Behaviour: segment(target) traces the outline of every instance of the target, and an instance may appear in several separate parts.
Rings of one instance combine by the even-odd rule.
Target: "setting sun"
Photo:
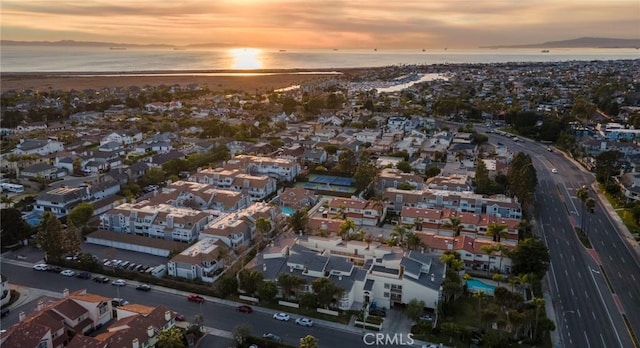
[[[247,48],[230,49],[229,52],[232,59],[232,69],[242,69],[240,70],[258,69],[262,68],[262,63],[260,59],[261,53],[261,49]]]

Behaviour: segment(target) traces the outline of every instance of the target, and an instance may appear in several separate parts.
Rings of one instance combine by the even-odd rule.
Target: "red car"
[[[242,305],[237,307],[237,311],[244,313],[252,313],[253,311],[253,310],[250,306],[244,305]]]
[[[184,315],[179,313],[175,313],[175,320],[178,321],[185,321],[185,317]]]
[[[188,301],[199,303],[204,303],[205,301],[205,300],[202,296],[194,294],[191,294],[187,296]]]

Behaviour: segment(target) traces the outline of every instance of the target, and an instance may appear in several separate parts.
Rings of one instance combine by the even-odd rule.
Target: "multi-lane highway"
[[[343,331],[317,324],[309,328],[296,325],[293,319],[288,322],[283,322],[272,319],[271,314],[255,311],[250,314],[238,313],[235,307],[211,302],[206,302],[202,305],[192,302],[188,302],[184,295],[154,290],[147,292],[136,291],[134,286],[119,287],[71,277],[65,277],[52,273],[35,271],[18,265],[2,263],[2,271],[12,282],[23,286],[47,290],[61,293],[63,289],[67,288],[71,291],[85,289],[89,292],[112,298],[118,296],[132,303],[153,306],[161,304],[184,315],[187,320],[191,320],[198,314],[204,315],[204,326],[232,332],[236,326],[242,323],[249,324],[253,335],[260,336],[264,333],[270,332],[281,337],[284,342],[297,346],[301,337],[310,334],[319,339],[320,347],[366,347],[361,334]],[[17,313],[12,313],[7,319],[7,323],[15,322]]]
[[[546,145],[527,140],[515,143],[506,137],[490,134],[492,143],[502,142],[514,152],[525,152],[531,156],[538,175],[539,183],[536,192],[536,219],[537,231],[549,248],[551,256],[551,265],[549,273],[549,285],[553,299],[558,329],[563,347],[634,347],[629,330],[640,335],[640,317],[638,311],[640,307],[640,268],[637,254],[626,242],[591,189],[589,194],[596,199],[595,213],[583,212],[582,203],[577,197],[577,191],[584,185],[590,188],[594,180],[593,175],[583,170],[560,153],[547,151]],[[585,225],[593,250],[583,248],[573,229],[583,221],[581,214],[585,214]],[[629,321],[628,327],[624,322],[623,312]]]

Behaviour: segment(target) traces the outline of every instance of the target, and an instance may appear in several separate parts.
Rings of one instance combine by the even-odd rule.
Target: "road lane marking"
[[[618,272],[619,277],[622,278],[622,276],[620,272]]]
[[[589,296],[586,290],[585,291],[585,295],[588,300]]]
[[[575,259],[574,255],[571,255],[572,261],[576,262],[575,261]]]
[[[629,290],[628,293],[631,299],[633,299],[633,296],[631,292]]]
[[[594,312],[592,310],[592,316],[595,321],[596,317],[596,316]]]
[[[630,275],[634,282],[635,280],[636,282],[636,279],[633,274],[630,274]]]
[[[590,348],[591,346],[587,336],[586,331],[583,331],[587,345],[587,347],[589,347]]]
[[[571,291],[572,296],[576,296],[575,295],[573,288],[570,289]]]
[[[622,263],[626,263],[624,257],[622,256],[620,256],[620,261],[621,259]]]
[[[577,274],[580,279],[581,279],[581,272],[578,271]]]
[[[601,291],[600,288],[597,283],[595,277],[593,273],[590,273],[591,276],[601,301],[607,314],[609,321],[613,329],[616,336],[617,341],[620,347],[622,347],[623,346],[617,329],[614,323],[610,312],[608,307],[605,302]],[[614,296],[614,302],[615,300],[615,294]]]

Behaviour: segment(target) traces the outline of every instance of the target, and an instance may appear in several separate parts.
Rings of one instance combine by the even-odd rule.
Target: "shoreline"
[[[106,88],[156,86],[164,85],[168,86],[176,84],[183,86],[195,83],[212,91],[237,90],[248,92],[264,92],[296,85],[315,80],[319,80],[341,76],[350,72],[360,71],[364,68],[352,69],[292,69],[226,70],[178,70],[107,72],[6,72],[0,73],[0,89],[2,93],[12,90],[18,92],[27,90],[48,91],[60,90],[64,91],[92,89],[97,90]]]

